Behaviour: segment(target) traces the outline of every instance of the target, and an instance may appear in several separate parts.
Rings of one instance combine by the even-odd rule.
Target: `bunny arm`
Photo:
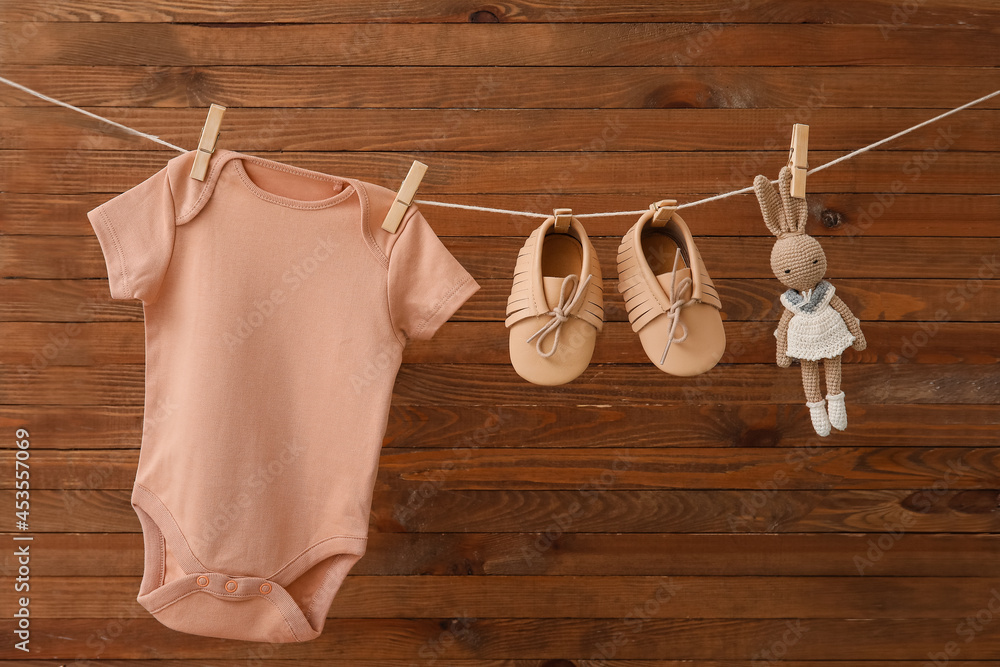
[[[792,311],[785,309],[778,324],[775,334],[777,340],[776,347],[776,362],[779,367],[786,368],[791,365],[791,359],[787,355],[788,344],[787,335],[789,324],[793,316]]]
[[[867,348],[867,342],[860,325],[860,321],[841,298],[835,294],[830,301],[830,306],[841,316],[851,333],[855,336],[855,341],[852,346],[856,350],[861,351]]]

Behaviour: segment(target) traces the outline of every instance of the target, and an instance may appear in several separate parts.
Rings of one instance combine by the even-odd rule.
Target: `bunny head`
[[[800,291],[814,288],[823,278],[827,269],[826,257],[819,242],[805,233],[808,212],[806,200],[792,197],[790,192],[791,170],[786,166],[780,170],[777,192],[765,176],[759,174],[754,181],[754,190],[759,202],[765,223],[769,229],[777,238],[771,253],[771,268],[777,279],[787,287]]]

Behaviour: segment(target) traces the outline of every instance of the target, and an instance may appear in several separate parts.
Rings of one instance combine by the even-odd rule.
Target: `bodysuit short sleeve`
[[[164,276],[172,254],[175,229],[175,212],[167,168],[165,167],[145,181],[88,212],[88,217],[97,235],[107,267],[111,296],[115,299],[140,299],[146,302],[154,299]]]
[[[416,207],[411,207],[397,232],[398,236],[391,248],[388,261],[388,296],[390,315],[398,337],[404,341],[429,339],[480,286],[444,245]]]

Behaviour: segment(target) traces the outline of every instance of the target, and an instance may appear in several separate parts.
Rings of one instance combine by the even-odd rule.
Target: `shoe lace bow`
[[[556,307],[544,314],[552,316],[550,320],[525,341],[530,342],[536,339],[536,349],[539,355],[545,358],[551,357],[555,352],[558,346],[561,327],[569,318],[571,313],[579,302],[593,276],[589,273],[582,282],[576,274],[571,274],[563,278],[560,288],[560,297]],[[547,353],[542,350],[542,341],[554,332],[554,337],[552,347]],[[572,290],[572,297],[567,289]]]

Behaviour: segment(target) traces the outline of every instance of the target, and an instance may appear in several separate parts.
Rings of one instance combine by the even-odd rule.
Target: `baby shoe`
[[[847,415],[845,401],[845,395],[843,391],[838,392],[840,393],[834,395],[828,394],[826,395],[828,413],[830,424],[835,428],[842,431],[846,429],[847,425]]]
[[[831,421],[826,408],[826,403],[822,398],[818,401],[814,402],[807,402],[806,404],[810,411],[811,420],[815,431],[819,436],[824,437],[828,436],[831,431]]]
[[[619,291],[623,294],[631,326],[638,334],[648,358],[662,371],[677,376],[693,376],[706,372],[716,365],[724,354],[726,342],[721,313],[721,301],[686,224],[678,214],[673,200],[663,200],[651,206],[624,236],[618,250]]]
[[[550,386],[564,384],[578,377],[590,365],[597,334],[603,327],[603,283],[597,256],[585,230],[569,209],[558,209],[530,234],[517,259],[512,288],[506,309],[511,363],[520,377],[535,384]]]

